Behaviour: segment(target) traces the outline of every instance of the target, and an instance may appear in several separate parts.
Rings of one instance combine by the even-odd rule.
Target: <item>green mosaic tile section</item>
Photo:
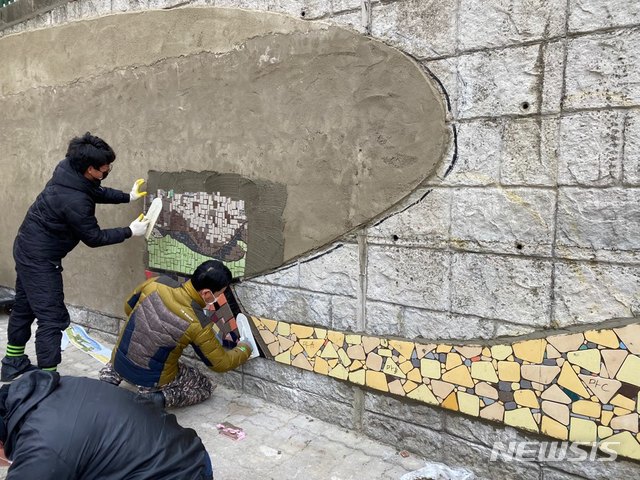
[[[193,251],[183,244],[168,236],[157,238],[152,236],[148,241],[149,264],[149,268],[165,270],[190,275],[202,263],[213,258],[205,256]],[[245,256],[241,260],[230,262],[222,262],[231,270],[233,277],[243,276],[245,271]],[[242,249],[246,252],[248,246],[243,242],[238,242]]]

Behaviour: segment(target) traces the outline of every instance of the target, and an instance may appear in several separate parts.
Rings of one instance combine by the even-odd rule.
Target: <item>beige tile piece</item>
[[[335,348],[333,343],[329,342],[324,346],[320,355],[323,358],[330,359],[334,358],[338,358],[338,354]]]
[[[639,433],[639,426],[638,424],[639,420],[638,413],[634,412],[626,415],[621,416],[617,416],[611,419],[610,423],[610,427],[615,430],[626,430],[631,432],[635,434]]]
[[[629,398],[621,394],[617,394],[611,399],[610,404],[621,407],[629,411],[634,411],[636,407],[636,401]]]
[[[569,425],[570,411],[568,406],[563,404],[547,400],[543,400],[541,406],[543,412],[550,417],[564,425],[567,426]]]
[[[507,361],[498,361],[498,376],[501,381],[514,382],[519,382],[521,378],[520,373],[520,366],[517,362]]]
[[[378,348],[377,351],[378,355],[385,357],[392,357],[392,353],[391,349],[383,348]]]
[[[298,339],[311,338],[314,333],[314,327],[296,324],[291,324],[291,333],[296,335]]]
[[[423,359],[419,362],[421,363],[420,370],[422,376],[435,379],[440,379],[441,375],[441,363],[437,360]]]
[[[362,341],[362,337],[361,335],[353,334],[346,334],[345,336],[345,340],[347,344],[352,345],[361,345]]]
[[[568,440],[568,429],[566,425],[561,423],[550,417],[543,414],[541,424],[541,432],[546,435],[555,438],[562,440]]]
[[[628,355],[623,362],[615,378],[623,382],[630,383],[637,386],[640,386],[640,358],[635,355]]]
[[[572,403],[571,408],[573,413],[599,419],[601,415],[601,404],[587,400],[579,400]]]
[[[617,349],[619,348],[619,340],[613,330],[593,330],[584,332],[585,339],[590,342],[607,347]]]
[[[491,358],[492,356],[490,348],[486,347],[484,347],[481,352],[483,357]]]
[[[327,334],[327,338],[333,343],[335,344],[336,348],[340,348],[343,347],[345,339],[345,335],[344,333],[332,330],[328,330]]]
[[[578,395],[584,398],[590,398],[590,395],[578,377],[576,373],[570,366],[569,362],[565,362],[562,367],[560,375],[557,380],[557,384],[566,388]]]
[[[622,383],[616,380],[596,376],[580,374],[579,377],[588,388],[597,398],[602,404],[608,403],[621,387]]]
[[[538,432],[539,428],[529,408],[517,408],[517,409],[504,412],[504,423],[511,426],[534,432]]]
[[[541,397],[543,399],[561,403],[565,404],[569,404],[572,402],[571,398],[562,391],[562,389],[555,384],[553,384],[548,388],[543,391]]]
[[[514,392],[514,400],[518,405],[526,407],[534,408],[536,409],[540,407],[537,396],[535,394],[532,390],[522,389],[524,390],[518,390]]]
[[[551,383],[556,378],[560,372],[560,367],[543,365],[522,365],[520,371],[523,378],[530,381],[546,385]]]
[[[554,347],[550,344],[548,344],[546,348],[547,358],[552,359],[558,358],[562,356],[562,354]]]
[[[420,385],[410,380],[408,380],[402,385],[405,392],[408,393],[412,391]]]
[[[352,361],[346,353],[344,349],[340,348],[338,351],[338,355],[341,362],[345,367],[347,367],[351,365]]]
[[[358,360],[356,360],[349,366],[349,370],[352,371],[354,371],[363,368],[364,365],[362,361]]]
[[[503,422],[504,414],[505,413],[503,404],[496,402],[486,407],[481,410],[479,416],[484,419],[494,421]]]
[[[457,353],[451,352],[446,355],[446,361],[445,368],[446,370],[450,370],[462,364],[463,360],[461,356]]]
[[[271,332],[275,332],[278,322],[274,320],[264,318],[260,318],[260,320],[265,327]]]
[[[406,394],[405,390],[404,389],[400,380],[394,380],[388,384],[389,392],[396,395],[405,396]]]
[[[370,352],[367,356],[366,363],[368,369],[376,371],[380,371],[382,369],[383,363],[383,358],[375,353],[374,352]]]
[[[604,365],[608,373],[609,378],[615,378],[615,377],[621,366],[629,353],[625,350],[601,350],[601,353],[603,360]]]
[[[413,369],[407,373],[407,377],[408,379],[417,383],[422,383],[422,376],[420,372],[420,369],[416,368]]]
[[[577,365],[596,374],[600,372],[601,364],[601,360],[600,351],[597,349],[588,349],[584,350],[572,351],[567,352],[567,360],[574,365]]]
[[[547,337],[546,339],[555,349],[561,353],[576,350],[584,343],[584,333],[576,333],[574,334],[564,334]]]
[[[439,403],[431,391],[426,385],[423,384],[406,395],[407,397],[432,405],[438,405]]]
[[[607,438],[612,435],[613,435],[614,431],[609,427],[600,425],[597,429],[598,439],[603,439]]]
[[[513,349],[515,357],[535,364],[542,363],[547,343],[545,339],[535,339],[533,340],[529,340],[513,344]]]
[[[269,345],[275,342],[277,342],[277,337],[273,333],[268,330],[260,330],[260,336],[265,344]]]
[[[402,372],[406,374],[414,368],[412,362],[408,360],[403,362],[399,365],[399,366]]]
[[[363,348],[364,346],[365,353],[369,353],[375,349],[380,345],[380,339],[376,337],[363,336],[362,342]]]
[[[620,328],[615,328],[614,331],[625,345],[630,352],[634,354],[640,354],[640,324],[636,323]]]
[[[480,355],[482,351],[482,346],[466,345],[468,346],[456,346],[455,349],[458,353],[467,359],[470,359]]]
[[[348,378],[350,382],[360,385],[365,385],[366,378],[365,375],[365,370],[357,370],[359,371],[350,372]]]
[[[407,377],[404,373],[396,363],[391,358],[387,358],[383,370],[383,372],[390,375],[400,378],[404,379]]]
[[[493,358],[497,360],[504,360],[508,358],[513,352],[511,345],[496,345],[491,347],[491,353]]]
[[[285,336],[291,335],[290,334],[290,329],[291,325],[288,323],[281,321],[279,321],[277,327],[277,331],[278,335]]]
[[[313,367],[309,362],[305,355],[301,354],[300,354],[296,356],[295,357],[291,363],[291,365],[300,368],[311,371],[313,371]]]
[[[415,344],[417,358],[420,359],[424,357],[436,348],[436,344]]]
[[[328,374],[330,368],[328,362],[324,359],[320,357],[315,357],[314,366],[314,372],[324,375]]]
[[[415,343],[406,341],[394,340],[389,340],[389,345],[391,348],[396,350],[407,359],[411,358],[415,347]]]
[[[358,344],[359,345],[351,345],[348,347],[346,352],[349,357],[354,360],[365,360],[366,356],[364,348],[362,345]]]
[[[431,380],[431,388],[434,394],[441,399],[445,399],[454,389],[455,387],[452,383],[445,382],[438,380]]]
[[[349,373],[345,367],[341,364],[336,364],[329,372],[329,376],[343,380],[347,379],[349,375]]]
[[[459,407],[459,411],[468,415],[477,416],[479,415],[480,407],[479,399],[477,396],[463,392],[458,392],[457,395],[458,403]]]
[[[512,383],[511,384],[511,389],[515,391],[520,389],[520,383],[518,382],[514,382]]]
[[[608,442],[607,448],[616,451],[619,455],[638,460],[640,460],[640,445],[632,433],[627,431],[610,436],[607,440]]]
[[[316,354],[324,344],[324,339],[302,339],[298,342],[304,349],[308,356],[311,357],[315,356]]]
[[[366,385],[372,388],[386,392],[388,391],[388,386],[385,374],[377,371],[367,370],[366,373]]]
[[[494,383],[498,383],[498,377],[492,363],[491,362],[477,361],[471,364],[471,377],[478,380],[482,380]]]
[[[271,355],[274,357],[281,353],[280,342],[276,341],[274,342],[269,344],[267,347]]]
[[[492,386],[485,382],[478,382],[475,387],[475,393],[480,396],[485,397],[496,400],[498,399],[498,390]]]
[[[618,406],[615,406],[613,410],[614,416],[621,416],[629,414],[631,411],[622,407]]]
[[[569,436],[569,440],[576,442],[595,442],[597,439],[597,424],[593,421],[575,417],[570,418]]]
[[[294,346],[290,349],[290,352],[293,357],[294,357],[303,352],[305,350],[299,342],[295,342]]]
[[[293,347],[296,342],[295,342],[288,338],[283,336],[279,336],[279,339],[282,352],[283,351],[289,350]]]
[[[316,327],[314,329],[314,334],[316,338],[321,339],[325,339],[327,335],[327,329]]]
[[[602,410],[600,422],[602,425],[607,426],[611,423],[610,422],[614,415],[613,411]]]
[[[284,352],[283,352],[276,356],[274,358],[275,361],[281,363],[290,365],[291,361],[291,357],[290,353],[288,351]]]
[[[468,368],[464,364],[446,372],[442,376],[442,380],[469,388],[474,386],[474,383],[472,379]]]

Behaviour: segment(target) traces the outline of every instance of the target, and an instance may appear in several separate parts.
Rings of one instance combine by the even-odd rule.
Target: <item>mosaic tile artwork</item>
[[[172,190],[158,190],[156,195],[149,195],[149,204],[156,196],[163,199],[163,208],[148,243],[149,268],[156,270],[191,274],[199,264],[210,259],[220,260],[231,270],[234,277],[244,275],[247,246],[247,220],[244,209],[244,200],[233,200],[218,193],[196,192],[177,193]]]
[[[585,442],[606,442],[606,449],[616,451],[618,455],[640,460],[639,414],[640,410],[640,324],[632,324],[615,328],[563,334],[499,345],[453,345],[441,343],[420,343],[348,333],[256,317],[251,317],[266,355],[278,362],[447,409],[563,440]]]

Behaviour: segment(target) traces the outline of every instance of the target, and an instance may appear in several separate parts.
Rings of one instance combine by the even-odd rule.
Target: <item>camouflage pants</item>
[[[171,382],[161,387],[144,387],[138,386],[138,391],[140,395],[146,396],[152,393],[161,392],[165,399],[165,407],[184,407],[202,402],[209,399],[215,387],[211,382],[210,379],[196,368],[180,362],[178,365],[178,373],[175,379]],[[109,362],[100,372],[99,379],[118,386],[124,379],[115,371]]]

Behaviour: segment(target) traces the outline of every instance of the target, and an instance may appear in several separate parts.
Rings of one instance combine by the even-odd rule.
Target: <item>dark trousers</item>
[[[17,273],[15,302],[9,319],[8,332],[8,344],[16,346],[25,346],[31,335],[31,326],[36,317],[38,324],[35,343],[38,366],[42,368],[55,367],[60,363],[61,359],[60,345],[62,336],[62,331],[70,325],[70,318],[64,302],[62,267],[60,262],[43,261],[36,266],[17,263],[16,268]]]

